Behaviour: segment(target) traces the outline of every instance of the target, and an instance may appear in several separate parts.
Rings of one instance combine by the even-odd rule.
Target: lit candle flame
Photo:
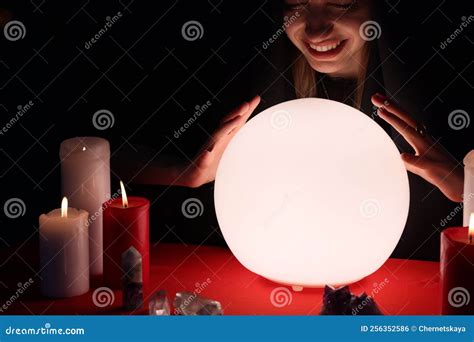
[[[468,229],[469,243],[472,244],[472,242],[474,234],[474,212],[470,214],[469,226]]]
[[[61,217],[63,217],[67,218],[68,202],[67,198],[65,197],[63,197],[61,205]]]
[[[120,181],[121,192],[122,196],[122,202],[124,208],[128,207],[128,201],[124,185],[122,181]]]
[[[84,146],[83,145],[82,151],[86,151],[86,147]]]

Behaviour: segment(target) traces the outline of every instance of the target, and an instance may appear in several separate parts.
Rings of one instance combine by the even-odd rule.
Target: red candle
[[[147,287],[149,276],[149,208],[150,204],[147,199],[139,197],[127,197],[121,181],[122,193],[122,198],[117,198],[104,203],[103,208],[104,269],[104,282],[106,286],[113,288],[121,288],[123,275],[122,266],[122,254],[133,245],[142,256],[142,263],[143,287]]]
[[[441,244],[440,267],[442,286],[442,315],[470,315],[474,314],[474,214],[471,214],[469,227],[446,228],[441,235]]]

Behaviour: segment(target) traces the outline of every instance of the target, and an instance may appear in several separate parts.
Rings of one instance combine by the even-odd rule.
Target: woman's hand
[[[242,104],[231,112],[221,120],[220,124],[193,161],[184,167],[185,168],[181,177],[181,184],[191,187],[198,187],[215,179],[217,167],[224,151],[232,138],[246,122],[252,113],[258,105],[261,97],[257,96],[251,100]]]
[[[386,97],[380,94],[376,94],[372,96],[372,103],[378,107],[378,115],[396,129],[415,150],[415,154],[406,153],[402,153],[401,156],[408,171],[415,173],[440,189],[443,194],[452,201],[458,202],[462,202],[463,186],[463,170],[461,165],[453,158],[429,136],[419,130],[420,128],[415,120],[408,114],[393,103],[387,100]]]

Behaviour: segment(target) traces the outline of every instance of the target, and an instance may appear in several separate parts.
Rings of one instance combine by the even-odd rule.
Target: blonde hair
[[[298,98],[313,97],[317,97],[317,72],[309,64],[301,52],[297,50],[296,60],[292,68],[294,84],[297,99]],[[364,88],[365,79],[369,55],[370,46],[367,42],[362,49],[362,63],[357,77],[356,86],[356,93],[354,106],[360,110]]]

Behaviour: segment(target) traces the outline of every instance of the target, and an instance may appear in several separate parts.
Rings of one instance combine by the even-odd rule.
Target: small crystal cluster
[[[223,315],[222,307],[220,302],[211,299],[203,298],[191,292],[178,292],[175,297],[173,304],[177,315]],[[156,293],[149,302],[149,314],[157,316],[170,315],[170,308],[168,300],[167,301],[166,291],[162,290]]]
[[[323,300],[323,307],[320,314],[323,315],[383,315],[375,302],[373,298],[364,293],[358,296],[351,293],[348,286],[344,286],[339,288],[334,288],[330,286],[326,286],[324,291]]]
[[[143,288],[142,265],[142,255],[132,246],[122,254],[123,284],[123,306],[125,310],[137,310],[143,308]],[[210,299],[200,297],[195,292],[178,292],[175,297],[174,301],[175,313],[178,315],[223,315],[222,307],[220,302]],[[166,291],[160,290],[154,294],[149,303],[149,315],[160,316],[170,315],[170,306],[167,297]]]

